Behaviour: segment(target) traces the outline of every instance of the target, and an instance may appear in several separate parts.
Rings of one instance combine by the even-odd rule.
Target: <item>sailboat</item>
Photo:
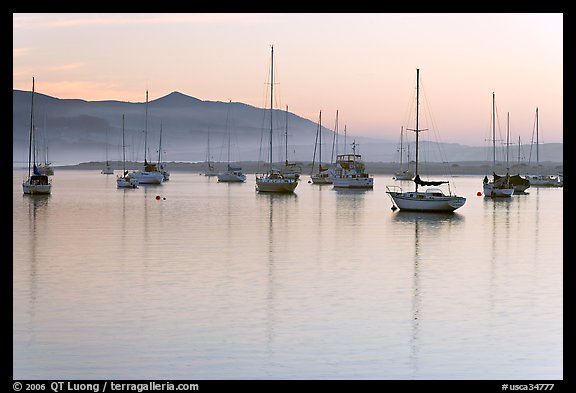
[[[108,128],[106,131],[106,158],[105,167],[101,170],[101,174],[106,174],[106,175],[110,174],[114,174],[114,170],[113,170],[110,162],[108,158]]]
[[[128,177],[128,171],[126,170],[125,149],[125,142],[124,119],[124,113],[122,116],[122,142],[123,164],[123,170],[122,175],[118,176],[116,180],[118,188],[138,188],[138,180],[132,176],[132,178]]]
[[[484,196],[493,198],[498,197],[510,197],[514,193],[514,189],[510,182],[510,177],[508,173],[503,177],[496,175],[495,170],[496,165],[495,128],[495,120],[496,116],[495,105],[495,95],[493,91],[492,110],[492,133],[493,155],[493,179],[491,182],[486,175],[483,181],[483,190]]]
[[[526,176],[531,186],[546,187],[562,187],[564,182],[560,180],[559,176],[547,175],[543,175],[540,173],[539,154],[539,125],[538,108],[536,108],[536,117],[535,121],[536,133],[536,160],[537,174],[533,175]]]
[[[272,45],[271,50],[270,87],[270,121],[269,144],[269,168],[268,173],[256,175],[256,191],[261,192],[293,193],[298,184],[297,179],[285,176],[282,171],[273,168],[273,106],[274,68],[274,50]]]
[[[231,135],[230,126],[227,117],[228,137],[227,160],[227,170],[218,174],[218,182],[244,182],[246,179],[246,175],[242,173],[242,167],[235,167],[230,165],[230,157]],[[229,103],[229,107],[228,116],[230,111],[231,100]]]
[[[400,162],[399,171],[395,173],[394,177],[392,177],[396,180],[412,180],[414,177],[414,173],[412,172],[408,169],[404,169],[403,164],[403,140],[404,132],[403,127],[401,127],[400,140],[400,146],[399,150],[400,156]],[[408,151],[408,166],[409,164],[409,149]]]
[[[39,173],[38,169],[38,165],[36,161],[36,140],[34,120],[34,96],[35,94],[34,81],[33,77],[32,90],[31,117],[30,124],[29,141],[28,164],[28,175],[26,180],[22,184],[24,194],[30,194],[34,195],[39,194],[51,194],[52,185],[51,180],[48,175]]]
[[[165,164],[162,160],[162,124],[161,122],[160,129],[160,138],[159,142],[158,159],[158,163],[157,165],[159,169],[163,176],[163,181],[168,181],[170,178],[170,172],[168,172],[165,168]]]
[[[216,176],[219,174],[216,170],[212,161],[210,150],[210,130],[208,127],[207,146],[207,151],[205,164],[206,166],[206,172],[203,174],[206,176]]]
[[[322,127],[321,112],[320,110],[318,127],[316,137],[316,146],[318,147],[319,155],[318,168],[318,172],[311,174],[310,178],[313,184],[332,184],[333,182],[329,168],[322,167]],[[315,156],[314,154],[312,164],[312,170],[314,173],[314,166]]]
[[[148,91],[146,91],[146,104],[145,127],[145,132],[144,155],[144,169],[142,170],[132,172],[126,176],[130,178],[136,178],[140,184],[161,184],[164,179],[164,175],[158,169],[156,164],[147,161],[147,141],[148,107]]]
[[[524,193],[524,191],[530,187],[530,183],[528,179],[523,178],[518,174],[509,176],[509,181],[512,186],[514,190],[514,194],[519,194]],[[509,139],[510,135],[509,118],[509,112],[507,118],[507,139],[506,146],[507,144],[506,155],[506,167],[508,171],[509,165],[509,148],[510,144]],[[501,178],[506,176],[500,176],[494,173],[493,176],[494,180],[497,181]]]
[[[419,158],[419,133],[427,129],[419,129],[419,69],[417,69],[416,108],[416,126],[413,130],[416,134],[415,175],[413,181],[415,184],[415,191],[409,191],[403,192],[401,188],[397,186],[386,186],[386,192],[391,198],[394,204],[392,208],[394,210],[397,208],[401,210],[410,211],[441,212],[452,212],[465,204],[467,198],[453,194],[449,191],[446,195],[442,190],[435,187],[444,184],[450,185],[448,181],[423,181],[420,177],[418,170]],[[418,186],[431,186],[435,188],[429,188],[423,191],[418,190]]]

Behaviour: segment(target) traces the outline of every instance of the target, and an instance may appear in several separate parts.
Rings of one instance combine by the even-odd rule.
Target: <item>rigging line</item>
[[[429,139],[430,148],[432,147],[432,143],[435,143],[437,152],[440,159],[443,165],[447,168],[448,159],[447,158],[444,151],[441,146],[442,142],[436,123],[432,114],[431,106],[427,95],[425,89],[421,86],[421,92],[424,98],[425,105],[423,105],[425,119],[427,120],[427,124],[430,124],[430,128],[433,134],[434,140]],[[449,169],[446,171],[449,173]]]
[[[338,141],[337,137],[338,133],[338,110],[336,110],[336,116],[335,125],[333,133],[332,151],[331,154],[331,160],[330,164],[332,165],[334,164],[334,160],[335,154],[336,152],[336,156],[338,155],[337,146]]]
[[[439,133],[432,111],[431,105],[427,94],[427,90],[421,78],[420,79],[420,94],[423,102],[421,106],[425,121],[424,124],[429,125],[429,129],[432,129],[433,138],[423,139],[428,142],[424,145],[428,148],[424,150],[425,160],[431,160],[430,156],[433,145],[435,145],[437,153],[445,172],[450,179],[449,179],[453,184],[453,175],[446,154],[441,145],[443,142]]]
[[[503,140],[499,113],[498,107],[496,104],[495,108],[496,114],[496,121],[499,139],[496,141],[501,144]],[[500,167],[502,167],[504,159],[503,158],[503,153],[502,149],[499,149],[499,154],[498,152],[497,156],[500,162]]]
[[[318,122],[317,124],[317,128],[315,141],[314,148],[313,158],[312,162],[311,171],[310,175],[312,175],[314,173],[314,169],[316,153],[317,146],[319,133],[320,124]]]

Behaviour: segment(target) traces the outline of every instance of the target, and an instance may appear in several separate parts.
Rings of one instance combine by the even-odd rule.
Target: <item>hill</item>
[[[232,146],[231,161],[251,161],[266,160],[270,119],[268,110],[237,102],[204,101],[178,92],[173,92],[165,96],[148,102],[148,157],[156,158],[159,143],[160,125],[163,131],[162,142],[164,158],[169,161],[195,162],[205,160],[208,152],[208,138],[210,138],[210,154],[213,161],[225,161],[228,131],[230,131]],[[108,157],[112,160],[121,158],[121,120],[124,113],[127,147],[127,160],[143,161],[146,102],[100,101],[87,101],[79,99],[60,99],[36,92],[35,101],[35,123],[41,140],[45,141],[50,162],[61,165],[104,160],[108,149]],[[274,159],[280,161],[285,159],[285,134],[288,129],[288,160],[293,161],[312,161],[317,127],[316,122],[282,110],[274,110]],[[31,96],[29,91],[13,90],[13,162],[23,162],[27,160]],[[421,159],[431,162],[484,161],[490,159],[489,148],[448,143],[428,147],[426,142],[421,142]],[[367,162],[399,162],[398,141],[355,136],[359,152]],[[539,151],[540,161],[563,162],[563,143],[541,144]],[[510,161],[517,162],[518,150],[521,150],[521,161],[535,162],[535,151],[529,144],[511,148]],[[329,162],[334,132],[323,126],[323,158]],[[339,153],[344,152],[344,136],[339,134]],[[347,137],[347,151],[351,153],[352,136]],[[503,149],[499,149],[499,159],[503,160]],[[413,143],[408,143],[410,151],[415,152]]]

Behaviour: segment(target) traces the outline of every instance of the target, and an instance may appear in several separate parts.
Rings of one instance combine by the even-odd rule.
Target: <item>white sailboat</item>
[[[508,173],[503,177],[496,175],[495,170],[496,166],[495,127],[495,120],[496,116],[495,105],[495,95],[493,91],[492,110],[492,133],[493,155],[493,179],[491,182],[486,175],[483,180],[483,190],[484,196],[493,198],[498,197],[511,197],[514,192],[514,189],[510,182],[510,177]]]
[[[34,118],[34,96],[35,94],[34,79],[33,77],[32,90],[31,117],[30,124],[29,141],[28,164],[28,177],[22,182],[23,189],[23,193],[32,195],[43,194],[51,194],[52,185],[51,180],[48,175],[39,173],[38,169],[38,165],[36,161],[36,140]]]
[[[414,177],[414,173],[409,170],[409,168],[404,169],[403,164],[403,157],[404,153],[403,152],[404,149],[403,144],[403,140],[404,132],[403,127],[401,127],[400,140],[400,149],[399,147],[400,160],[399,171],[395,173],[393,178],[396,180],[412,180]],[[408,162],[409,167],[409,145],[408,148],[408,156],[407,154]]]
[[[318,168],[318,172],[316,173],[312,173],[310,177],[313,184],[332,184],[333,182],[331,173],[327,167],[322,167],[322,123],[321,112],[320,110],[318,127],[316,137],[316,145],[318,148],[319,155]],[[315,155],[314,153],[312,164],[312,171],[314,172]]]
[[[133,177],[128,177],[128,171],[126,170],[125,149],[125,141],[124,118],[124,113],[122,116],[122,142],[123,164],[123,170],[122,175],[118,176],[116,180],[118,188],[138,188],[138,180]]]
[[[297,179],[285,176],[282,171],[273,168],[273,107],[274,67],[274,52],[273,45],[271,49],[270,88],[270,122],[269,145],[269,169],[267,173],[256,175],[256,191],[261,192],[290,193],[293,193],[298,184]]]
[[[229,117],[231,101],[230,100],[229,106],[227,122],[228,134],[227,161],[227,170],[218,174],[218,182],[245,182],[246,178],[246,175],[242,173],[242,167],[232,166],[231,167],[230,160],[231,134],[229,122]]]
[[[542,187],[563,187],[563,180],[561,181],[559,176],[549,175],[544,175],[540,173],[539,154],[539,125],[538,108],[536,108],[536,117],[535,121],[536,137],[536,163],[537,173],[533,175],[527,175],[526,178],[530,183],[531,186]]]
[[[453,194],[449,191],[446,195],[442,190],[436,187],[442,184],[449,184],[449,181],[425,181],[421,180],[418,170],[419,158],[419,133],[426,130],[419,128],[419,69],[417,69],[416,108],[416,126],[413,130],[416,134],[415,175],[414,180],[415,186],[415,191],[402,191],[401,187],[395,186],[386,186],[386,192],[391,198],[394,204],[392,208],[394,211],[396,208],[406,211],[441,212],[452,212],[465,204],[466,198]],[[418,186],[429,186],[435,188],[429,188],[423,191],[418,190]]]
[[[145,132],[144,155],[144,169],[142,170],[130,172],[127,176],[130,178],[134,178],[138,180],[139,184],[161,184],[164,179],[164,175],[158,169],[156,164],[147,161],[147,141],[148,107],[148,91],[146,91],[146,104],[145,127]]]
[[[108,128],[106,131],[106,142],[105,140],[106,159],[104,168],[101,170],[101,174],[106,174],[106,175],[110,174],[114,174],[114,171],[108,158]]]

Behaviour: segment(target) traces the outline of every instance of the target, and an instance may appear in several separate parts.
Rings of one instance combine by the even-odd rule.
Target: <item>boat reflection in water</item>
[[[439,253],[436,249],[434,240],[438,235],[438,231],[449,232],[459,227],[464,221],[464,216],[451,212],[421,212],[399,211],[392,216],[392,221],[405,225],[405,229],[402,234],[406,240],[413,237],[414,259],[413,268],[412,293],[411,326],[409,363],[413,378],[421,378],[420,371],[420,363],[423,332],[426,332],[426,328],[435,322],[427,318],[424,310],[426,287],[434,285],[434,281],[426,277],[429,270],[433,268],[432,262],[436,262],[433,258]],[[405,244],[408,248],[411,241],[407,240]],[[409,230],[413,225],[413,231]]]

